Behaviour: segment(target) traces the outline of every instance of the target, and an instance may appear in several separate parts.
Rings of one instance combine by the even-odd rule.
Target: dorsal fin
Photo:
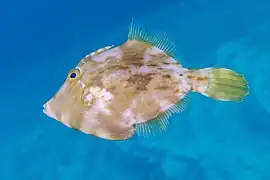
[[[136,133],[138,136],[147,137],[150,135],[154,135],[159,132],[163,132],[167,131],[169,124],[169,118],[175,113],[180,113],[184,111],[186,109],[188,101],[191,98],[189,97],[191,96],[187,95],[176,104],[171,107],[162,113],[160,114],[155,118],[143,123],[140,123],[136,124]]]
[[[170,40],[165,32],[163,33],[158,33],[155,35],[149,35],[144,28],[140,27],[139,27],[138,23],[134,22],[136,21],[133,17],[132,20],[128,35],[128,40],[134,40],[141,41],[147,44],[149,44],[158,48],[167,54],[172,57],[174,57],[176,52],[176,48],[173,41]]]

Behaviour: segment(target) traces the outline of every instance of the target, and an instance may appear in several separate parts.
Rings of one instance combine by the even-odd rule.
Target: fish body
[[[169,119],[172,114],[182,112],[187,106],[188,93],[191,91],[200,93],[204,95],[218,100],[227,101],[242,101],[244,97],[248,94],[248,85],[244,77],[231,70],[223,68],[212,68],[194,69],[184,68],[175,57],[176,48],[171,40],[164,34],[159,34],[152,36],[148,34],[141,28],[137,26],[133,19],[130,29],[127,41],[118,46],[107,46],[91,53],[82,59],[76,67],[69,72],[65,81],[56,94],[48,102],[44,104],[44,113],[69,127],[104,139],[113,140],[124,140],[132,137],[135,132],[140,136],[146,136],[157,131],[166,131],[169,124]]]

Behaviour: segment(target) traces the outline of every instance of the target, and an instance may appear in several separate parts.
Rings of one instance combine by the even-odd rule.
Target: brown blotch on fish
[[[129,69],[129,67],[124,65],[125,66],[121,65],[108,65],[108,68],[107,66],[106,71],[109,71],[107,72],[111,71],[120,70]]]
[[[155,89],[162,90],[166,90],[170,88],[167,86],[160,86],[155,88]]]
[[[146,88],[149,83],[153,78],[151,75],[151,74],[142,75],[138,74],[136,74],[132,76],[127,80],[128,82],[137,86],[136,89],[139,91],[145,91],[148,89]]]
[[[102,79],[101,81],[102,77],[99,73],[98,75],[97,75],[94,77],[93,78],[91,81],[92,84],[96,84],[94,85],[97,86],[101,88],[105,87],[103,85]]]
[[[128,41],[123,45],[121,46],[122,52],[123,50],[123,54],[122,61],[119,63],[126,65],[131,65],[140,66],[144,65],[144,57],[146,49],[149,48],[149,45],[146,45],[145,43],[137,41],[135,42]]]
[[[180,93],[180,89],[178,88],[174,90],[174,93]]]
[[[172,63],[166,62],[161,62],[166,65],[168,65]]]
[[[198,78],[196,76],[188,75],[187,74],[187,78],[191,80],[196,80]]]
[[[207,81],[208,79],[208,77],[198,77],[197,80],[200,81]]]
[[[167,74],[162,76],[164,78],[171,78],[171,75]]]
[[[169,56],[166,54],[162,52],[161,53],[153,54],[151,54],[152,58],[152,61],[155,62],[163,63],[166,64],[164,63],[168,64],[166,63],[170,64],[170,62],[168,62],[168,60],[170,56]]]
[[[105,59],[105,63],[106,61],[109,62],[115,62],[115,63],[120,59],[118,59],[114,56],[109,56]]]
[[[157,67],[159,65],[155,64],[147,64],[148,67]]]
[[[130,50],[131,51],[125,51],[121,62],[119,62],[123,65],[131,65],[142,66],[144,64],[143,61],[144,57],[142,52],[138,52]]]
[[[152,47],[151,45],[141,41],[135,40],[129,40],[127,41],[121,45],[120,46],[121,49],[124,50],[128,49],[132,47],[132,48],[143,49],[147,49]]]

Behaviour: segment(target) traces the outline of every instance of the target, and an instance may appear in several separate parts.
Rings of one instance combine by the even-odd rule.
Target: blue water
[[[263,0],[190,0],[174,1],[170,0],[102,1],[75,1],[29,0],[21,1],[10,0],[0,2],[0,55],[1,65],[0,154],[0,180],[158,180],[270,180],[270,32],[270,2]],[[177,56],[185,67],[201,68],[210,66],[230,68],[244,74],[250,83],[251,91],[244,103],[227,103],[215,101],[197,94],[193,98],[185,112],[172,118],[168,132],[145,140],[135,138],[122,142],[108,141],[89,136],[70,129],[42,114],[42,104],[54,94],[65,78],[67,71],[75,66],[81,58],[90,52],[106,45],[118,44],[127,39],[128,26],[133,16],[151,31],[166,31],[175,42],[178,50]]]

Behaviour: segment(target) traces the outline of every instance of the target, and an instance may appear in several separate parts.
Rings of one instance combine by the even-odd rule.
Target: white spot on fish
[[[107,46],[99,49],[89,54],[91,55],[89,56],[94,56],[103,52],[112,48],[113,47],[115,46],[113,45],[109,46]],[[88,57],[89,55],[85,56]]]
[[[87,86],[80,80],[78,81],[82,88],[85,88]]]
[[[93,57],[91,57],[91,59],[97,62],[104,62],[107,58],[111,56],[111,57],[115,57],[117,59],[121,59],[123,54],[123,51],[118,47],[112,49],[105,51],[104,51],[101,53],[93,55]]]
[[[91,87],[89,90],[94,96],[96,99],[101,99],[105,101],[109,101],[113,99],[114,96],[108,91],[104,88],[101,89],[100,87]]]
[[[122,113],[123,118],[132,118],[133,116],[133,114],[131,110],[130,109],[126,109],[123,113],[123,115]]]
[[[105,102],[104,99],[98,99],[95,101],[95,105],[94,105],[96,109],[97,109],[102,113],[103,113],[107,115],[111,115],[111,113],[109,109],[108,108],[108,103]]]
[[[161,68],[170,70],[179,71],[179,66],[178,65],[174,65],[170,64],[171,65],[162,65],[160,66]]]
[[[148,54],[152,55],[156,55],[162,53],[163,51],[156,47],[150,47],[152,48],[148,48],[148,51],[147,49]]]
[[[144,58],[144,63],[146,63],[152,60],[152,56],[147,53],[145,53]]]
[[[109,83],[110,83],[114,80],[118,78],[117,77],[129,76],[129,75],[128,71],[122,70],[118,70],[114,72],[107,76],[104,76],[102,79],[102,80],[104,84]]]
[[[136,99],[133,99],[131,105],[131,109],[136,108],[137,104],[137,103]]]
[[[148,73],[152,71],[154,71],[149,68],[150,67],[145,66],[141,66],[139,69],[139,73]]]
[[[177,60],[171,57],[169,57],[167,61],[170,62],[175,63],[179,62]],[[180,68],[183,67],[179,64],[176,65]]]
[[[207,90],[207,86],[200,84],[199,84],[197,88],[197,91],[200,92],[205,92]]]
[[[134,115],[133,122],[135,121],[137,123],[141,123],[146,121],[147,120],[143,118],[143,113],[138,112],[138,113],[132,115]],[[137,99],[135,98],[134,98],[131,103],[130,107],[129,108],[129,109],[133,110],[131,109],[136,109],[137,103]],[[140,94],[139,96],[136,97],[139,98],[140,98],[141,101],[144,101],[141,96]]]
[[[103,90],[103,98],[105,101],[109,101],[113,99],[114,96],[109,92],[104,89]]]
[[[123,120],[120,122],[125,126],[130,126],[133,122],[134,124],[135,119],[134,118],[134,112],[133,114],[132,109],[126,109],[122,114]]]
[[[147,66],[148,65],[143,65],[145,66],[137,67],[136,66],[130,67],[130,71],[131,75],[139,74],[141,73],[145,73],[156,72],[156,68]]]
[[[186,79],[182,79],[181,77],[179,85],[179,89],[180,89],[184,92],[186,93],[190,91],[191,88],[190,83],[189,85]]]
[[[90,93],[86,95],[84,100],[87,104],[88,102],[88,105],[91,105],[93,100],[93,98],[92,93],[91,95]]]
[[[93,87],[91,87],[89,91],[94,95],[98,97],[100,96],[100,92],[101,88],[97,86]]]

